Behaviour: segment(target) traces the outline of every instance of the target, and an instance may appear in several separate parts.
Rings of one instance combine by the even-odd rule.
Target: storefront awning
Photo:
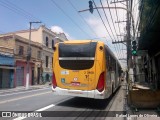
[[[4,55],[0,55],[0,67],[2,65],[3,66],[7,65],[8,66],[14,66],[14,57]]]

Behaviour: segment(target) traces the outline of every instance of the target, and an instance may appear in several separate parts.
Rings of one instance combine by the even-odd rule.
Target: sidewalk
[[[49,87],[48,88],[52,86],[47,82],[46,84],[42,85],[35,85],[29,86],[29,90],[28,88],[27,90],[25,86],[19,86],[15,88],[8,88],[0,89],[0,95],[8,93],[19,92],[26,91],[40,89],[45,88]]]
[[[132,87],[132,89],[133,90],[129,91],[128,98],[127,110],[127,114],[129,114],[127,120],[156,120],[160,120],[160,107],[158,103],[159,103],[159,91],[155,91],[151,89],[149,85],[144,82],[145,83],[140,83],[136,82]]]
[[[131,87],[134,89],[151,89],[149,85],[145,82],[135,82],[133,86]]]

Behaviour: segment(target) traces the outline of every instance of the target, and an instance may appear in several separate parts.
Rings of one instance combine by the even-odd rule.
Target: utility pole
[[[30,74],[29,76],[30,63],[29,64],[31,57],[31,31],[32,23],[42,23],[39,21],[35,22],[29,22],[30,26],[29,33],[29,41],[27,53],[27,68],[26,81],[26,89],[29,89],[29,82]]]
[[[131,41],[130,28],[131,23],[130,20],[131,22],[130,17],[131,15],[132,19],[133,24],[132,22],[133,26],[133,33],[135,33],[134,26],[134,21],[133,16],[130,9],[129,8],[129,4],[130,0],[125,0],[121,1],[115,1],[110,3],[119,3],[126,2],[126,6],[125,4],[127,11],[127,20],[125,21],[118,21],[115,23],[126,22],[126,27],[127,35],[127,39],[123,41],[121,41],[111,42],[114,44],[126,42],[127,54],[127,60],[126,58],[127,62],[127,74],[126,79],[129,84],[130,80],[129,82],[129,76],[128,72],[130,71],[132,59],[131,52]]]
[[[128,73],[130,69],[131,57],[131,49],[130,51],[131,47],[130,32],[130,19],[128,11],[127,13],[127,27],[126,25],[127,33],[127,71],[128,69],[127,76],[127,81],[129,84],[129,77]],[[128,10],[129,9],[129,5],[127,0],[126,2],[126,6]]]

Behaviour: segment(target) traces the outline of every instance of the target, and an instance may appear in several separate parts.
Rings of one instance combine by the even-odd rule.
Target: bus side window
[[[111,56],[107,55],[107,62],[106,60],[107,64],[107,67],[110,72],[110,57]]]

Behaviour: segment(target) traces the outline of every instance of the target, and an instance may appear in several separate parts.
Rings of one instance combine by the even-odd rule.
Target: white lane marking
[[[34,111],[40,112],[38,111],[43,111],[55,106],[56,105],[53,104],[49,105],[40,109]],[[22,120],[28,117],[19,117],[12,120]]]
[[[45,107],[41,108],[37,110],[34,110],[38,112],[46,110],[57,105],[58,104],[60,104],[60,103],[70,99],[73,97],[69,97],[69,98],[63,100],[56,103],[56,104],[52,104]],[[19,117],[12,120],[22,120],[28,117]]]
[[[17,98],[12,99],[8,100],[1,101],[0,104],[2,104],[14,101],[19,100],[26,98],[28,98],[41,95],[51,93],[53,92],[49,91],[47,92],[36,94],[31,95]]]
[[[53,104],[49,105],[43,108],[36,110],[37,111],[43,111],[55,106],[56,105]]]
[[[7,94],[3,95],[0,95],[1,96],[2,96],[15,95],[16,94],[27,93],[31,92],[36,91],[47,89],[50,89],[50,87],[48,88],[49,87],[45,88],[39,89],[29,91],[19,92],[15,91],[18,93]]]

